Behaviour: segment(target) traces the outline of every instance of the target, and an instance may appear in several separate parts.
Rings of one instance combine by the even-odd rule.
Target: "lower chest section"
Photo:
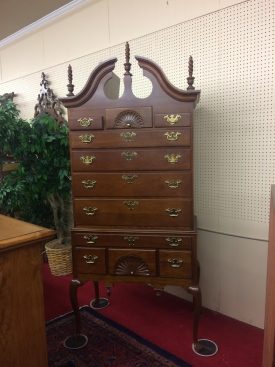
[[[184,279],[191,282],[196,275],[196,234],[175,233],[170,232],[149,234],[141,232],[132,233],[116,232],[115,233],[93,232],[82,230],[80,231],[74,231],[72,235],[73,243],[73,256],[75,276],[82,277],[93,276],[108,277],[112,280],[125,278],[130,279],[159,278],[165,282],[169,283],[168,279]]]

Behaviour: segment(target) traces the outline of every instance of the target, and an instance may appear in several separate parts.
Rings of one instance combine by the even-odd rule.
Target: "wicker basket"
[[[49,266],[52,274],[56,276],[58,276],[67,275],[72,273],[72,251],[71,246],[65,245],[61,245],[57,239],[54,240],[49,242],[45,244],[46,255],[47,255]]]

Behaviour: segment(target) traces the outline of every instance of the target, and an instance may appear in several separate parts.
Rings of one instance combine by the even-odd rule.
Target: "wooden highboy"
[[[98,280],[110,284],[117,282],[143,282],[159,289],[167,285],[175,285],[182,286],[193,295],[195,310],[193,333],[194,346],[198,341],[198,324],[201,305],[201,294],[199,286],[199,268],[196,251],[196,233],[193,209],[193,154],[192,131],[193,111],[199,99],[200,92],[193,87],[193,59],[189,58],[188,90],[181,90],[171,85],[163,72],[154,62],[142,57],[135,57],[144,74],[152,83],[151,95],[143,99],[137,98],[132,91],[132,80],[129,46],[126,42],[126,56],[124,78],[124,92],[120,98],[111,99],[105,95],[105,84],[114,76],[113,71],[117,59],[113,58],[101,63],[95,68],[81,92],[73,95],[72,71],[69,65],[68,97],[61,100],[68,109],[68,117],[70,132],[71,163],[74,212],[74,227],[72,231],[73,259],[73,279],[71,283],[71,299],[78,321],[77,287],[87,281],[94,280],[96,289],[96,298],[94,306],[100,307],[100,299],[98,293]],[[77,322],[77,333],[81,331]]]

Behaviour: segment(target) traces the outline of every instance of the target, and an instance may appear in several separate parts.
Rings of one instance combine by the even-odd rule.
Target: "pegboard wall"
[[[205,229],[256,238],[267,238],[267,229],[269,206],[270,185],[275,182],[275,152],[274,91],[274,0],[251,0],[224,9],[130,41],[134,93],[140,98],[150,94],[150,82],[144,78],[132,55],[140,55],[151,59],[161,66],[171,83],[180,88],[186,89],[187,83],[189,54],[193,56],[195,83],[196,88],[201,90],[201,99],[196,111],[194,128],[195,200],[195,212],[198,218],[198,225]],[[123,74],[124,45],[121,44],[45,70],[48,79],[55,94],[60,97],[66,95],[67,73],[67,66],[69,62],[73,66],[75,94],[81,90],[94,67],[100,62],[114,56],[118,58],[117,66],[114,72],[121,78]],[[24,117],[31,118],[39,89],[40,72],[0,85],[1,94],[14,91],[18,94],[16,100]]]

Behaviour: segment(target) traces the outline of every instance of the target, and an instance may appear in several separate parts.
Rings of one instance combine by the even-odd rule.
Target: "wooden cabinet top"
[[[12,249],[17,247],[26,245],[33,242],[39,242],[42,240],[47,240],[53,238],[55,234],[54,230],[49,229],[35,225],[13,218],[2,215],[0,215],[0,252]]]

